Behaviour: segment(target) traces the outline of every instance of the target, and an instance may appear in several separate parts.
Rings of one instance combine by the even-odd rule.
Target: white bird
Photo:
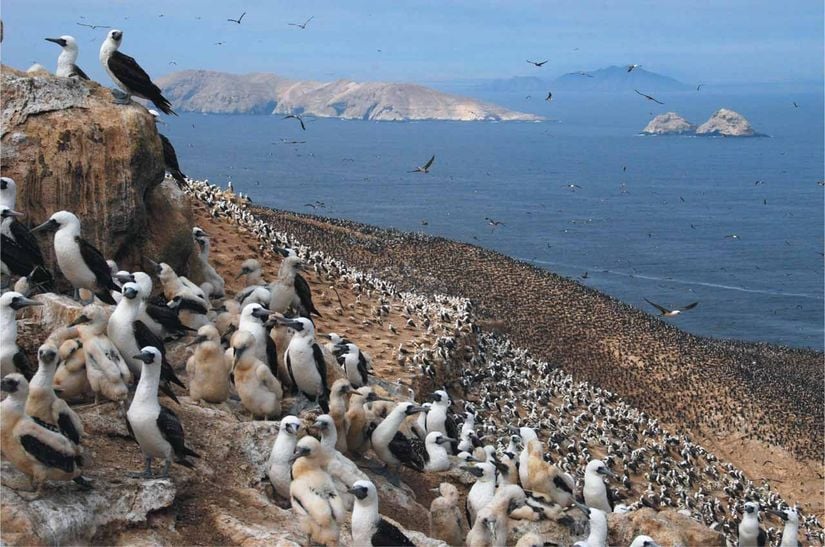
[[[657,543],[649,536],[645,535],[640,535],[635,537],[630,546],[631,547],[659,547]]]
[[[105,70],[116,84],[126,93],[126,97],[121,97],[118,102],[127,105],[132,95],[151,101],[157,108],[166,114],[175,114],[171,108],[171,104],[162,94],[160,88],[152,82],[149,76],[137,63],[135,59],[118,51],[123,37],[123,32],[116,29],[110,30],[100,48],[99,59]]]
[[[746,502],[744,505],[744,512],[738,528],[739,535],[738,542],[739,547],[761,547],[767,545],[767,536],[765,531],[759,526],[759,505],[754,502]]]
[[[338,544],[341,523],[346,515],[343,502],[335,487],[332,477],[325,471],[326,459],[318,440],[310,436],[304,436],[297,444],[293,456],[292,475],[293,479],[290,485],[290,496],[293,510],[302,518],[304,530],[308,536],[308,542],[331,546]]]
[[[156,347],[147,346],[141,349],[139,354],[132,357],[143,363],[140,379],[132,402],[127,412],[127,420],[130,431],[137,441],[145,458],[145,471],[134,476],[148,479],[152,477],[152,460],[157,457],[166,460],[160,477],[167,477],[170,464],[174,456],[176,462],[192,469],[195,465],[187,459],[188,456],[199,458],[198,454],[185,445],[183,428],[177,416],[169,409],[158,403],[158,388],[161,375],[162,354]]]
[[[200,266],[203,277],[205,282],[209,283],[213,290],[206,296],[211,296],[220,298],[224,297],[225,283],[223,279],[209,262],[209,256],[211,244],[208,234],[203,230],[197,226],[192,229],[194,241],[198,246],[199,251],[196,258]]]
[[[588,507],[598,509],[606,513],[612,513],[612,508],[607,493],[607,489],[603,479],[604,476],[615,477],[612,471],[600,460],[592,460],[586,465],[583,490],[583,495],[585,503]]]
[[[324,413],[328,412],[329,390],[327,379],[326,361],[320,346],[317,342],[314,335],[314,327],[311,321],[306,318],[287,319],[278,318],[278,322],[296,331],[283,355],[292,384],[309,399],[318,402]]]
[[[279,429],[268,460],[267,474],[277,494],[288,500],[291,478],[292,457],[297,443],[297,434],[301,427],[301,422],[297,417],[290,415],[282,418],[279,425]]]
[[[355,503],[352,512],[351,528],[352,532],[352,545],[357,546],[381,546],[385,545],[400,546],[415,546],[408,537],[401,532],[398,528],[381,517],[378,510],[378,495],[374,484],[368,480],[360,480],[353,483],[349,491],[355,498]]]
[[[347,377],[352,387],[357,388],[367,385],[369,370],[367,361],[364,355],[356,345],[352,343],[348,343],[334,346],[340,351],[345,351],[338,357],[338,361],[343,367]]]
[[[17,325],[16,312],[28,306],[41,306],[40,302],[30,299],[15,291],[9,291],[0,295],[0,376],[5,376],[15,372],[19,372],[30,378],[33,374],[33,368],[24,352],[17,346]]]
[[[780,544],[780,547],[796,547],[800,545],[798,540],[799,518],[798,512],[794,507],[781,510],[769,510],[768,512],[780,517],[785,522],[782,536]]]
[[[58,58],[57,67],[55,75],[59,77],[75,77],[84,80],[90,79],[76,63],[79,52],[76,40],[71,35],[64,35],[57,38],[45,38],[45,40],[55,43],[61,46],[62,50]]]
[[[526,485],[530,484],[530,479],[528,473],[528,464],[529,454],[528,445],[531,440],[537,440],[538,438],[536,431],[529,427],[521,427],[518,431],[520,436],[523,448],[519,456],[519,478],[522,485]]]
[[[469,466],[463,467],[462,469],[469,472],[477,478],[467,495],[466,506],[468,521],[471,528],[474,525],[478,512],[486,506],[494,497],[496,490],[496,469],[493,463],[486,462],[482,462]]]
[[[467,543],[469,547],[485,546],[489,545],[493,547],[506,547],[508,538],[510,513],[525,505],[527,496],[521,487],[514,485],[508,485],[499,489],[487,505],[479,510],[476,520],[467,537]]]
[[[596,508],[589,508],[579,504],[579,507],[589,515],[589,523],[590,529],[588,537],[583,541],[576,542],[573,547],[607,547],[607,541],[608,525],[606,513]]]
[[[420,446],[416,446],[412,440],[399,431],[399,427],[406,418],[421,412],[423,408],[410,402],[400,402],[375,428],[371,435],[373,449],[378,457],[388,466],[398,467],[402,464],[418,471],[423,471],[425,464]]]
[[[458,453],[458,442],[457,438],[459,433],[457,426],[454,419],[449,413],[449,408],[452,403],[446,391],[442,390],[437,390],[431,396],[432,402],[432,406],[426,415],[425,432],[439,431],[446,437],[452,439],[452,443],[449,447],[450,453],[454,454]]]
[[[441,472],[449,470],[451,466],[448,449],[449,444],[456,441],[437,431],[433,431],[428,433],[425,439],[426,457],[424,470],[430,472]]]

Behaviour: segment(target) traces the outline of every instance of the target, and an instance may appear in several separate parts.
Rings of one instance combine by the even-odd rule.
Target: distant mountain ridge
[[[540,116],[510,110],[494,104],[443,92],[415,84],[372,82],[361,83],[345,80],[326,82],[292,80],[268,73],[237,74],[200,70],[188,70],[170,74],[156,80],[165,95],[173,104],[176,110],[209,113],[236,114],[300,114],[348,119],[383,120],[534,121],[542,120]]]
[[[636,88],[643,88],[651,92],[670,91],[688,91],[694,87],[667,76],[648,71],[640,67],[628,72],[626,66],[611,66],[591,71],[580,71],[568,73],[551,80],[547,80],[536,76],[521,76],[505,79],[495,79],[480,84],[477,88],[485,91],[496,92],[530,93],[540,91],[557,90],[589,92],[608,92],[631,91]]]

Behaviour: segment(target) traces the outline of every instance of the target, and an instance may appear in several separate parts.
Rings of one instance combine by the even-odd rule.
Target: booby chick
[[[239,272],[236,276],[237,279],[245,275],[245,283],[247,287],[254,286],[258,286],[263,284],[262,271],[261,266],[259,261],[255,259],[248,259],[241,263],[241,268]]]
[[[365,406],[377,401],[387,401],[387,399],[380,397],[373,391],[372,387],[365,386],[360,388],[350,397],[349,406],[346,413],[346,417],[348,424],[346,443],[348,451],[353,454],[361,454],[368,447],[370,436],[369,428],[370,424]]]
[[[279,322],[295,331],[285,352],[284,358],[291,382],[299,391],[312,401],[317,401],[324,413],[329,412],[329,388],[327,382],[327,372],[326,361],[320,347],[315,338],[313,324],[309,319],[301,317],[293,320],[278,318]]]
[[[292,479],[290,486],[290,496],[293,510],[302,518],[302,524],[310,542],[332,547],[338,544],[340,531],[339,525],[345,517],[346,513],[342,500],[336,489],[332,477],[323,469],[326,463],[322,449],[318,440],[310,436],[304,436],[297,444],[293,454]]]
[[[785,522],[780,544],[780,547],[801,547],[801,543],[798,541],[799,523],[799,516],[798,512],[794,507],[780,510],[769,510],[768,512],[780,517]]]
[[[86,373],[90,386],[94,393],[96,403],[100,395],[111,401],[122,403],[126,401],[128,394],[128,385],[132,384],[133,378],[131,371],[116,346],[107,336],[108,317],[102,307],[92,304],[84,307],[81,315],[69,326],[75,329],[82,343],[82,348],[86,361]]]
[[[368,480],[360,480],[353,483],[349,491],[355,498],[355,502],[352,512],[351,528],[352,532],[352,544],[356,546],[414,546],[414,543],[395,526],[380,516],[378,508],[378,495],[374,484]]]
[[[738,527],[738,531],[739,535],[738,542],[739,547],[762,547],[767,545],[767,535],[764,529],[759,526],[759,505],[754,502],[747,502],[744,504],[742,520]]]
[[[468,493],[466,501],[466,514],[470,528],[473,527],[477,519],[478,512],[486,506],[494,497],[496,490],[496,469],[493,463],[486,462],[482,462],[461,468],[476,477],[476,480]]]
[[[81,475],[82,458],[79,447],[59,433],[42,426],[27,415],[24,409],[28,395],[28,383],[20,373],[11,373],[0,380],[0,391],[8,395],[0,405],[0,448],[4,457],[23,473],[29,476],[38,494],[45,480],[55,480],[64,481],[73,480],[83,487],[90,485]]]
[[[9,291],[0,295],[0,373],[3,377],[14,372],[19,372],[28,378],[32,377],[34,371],[26,355],[17,345],[17,327],[16,312],[28,306],[38,306],[43,304],[14,291]]]
[[[65,341],[58,347],[58,366],[53,381],[54,388],[59,395],[61,399],[68,401],[81,400],[93,394],[86,369],[86,358],[82,341],[76,337]]]
[[[467,529],[466,519],[458,505],[459,493],[455,486],[447,482],[442,482],[438,489],[440,496],[434,499],[430,505],[429,526],[429,536],[443,541],[452,546],[464,545]]]
[[[147,297],[142,293],[142,289],[137,283],[127,283],[123,286],[122,293],[123,297],[109,319],[107,327],[107,336],[116,346],[134,377],[139,377],[144,367],[144,362],[138,356],[142,347],[151,346],[157,348],[161,352],[162,358],[160,370],[160,377],[163,381],[160,386],[162,392],[177,402],[177,398],[169,385],[170,381],[184,388],[185,386],[176,375],[171,365],[166,359],[163,341],[153,333],[143,322],[138,319],[141,307],[141,302]]]
[[[335,447],[339,452],[344,453],[348,452],[347,443],[347,436],[350,425],[349,419],[347,416],[349,395],[354,392],[347,379],[343,378],[334,381],[330,390],[329,415],[333,420],[335,425],[337,436]]]
[[[519,427],[518,432],[521,439],[523,449],[519,455],[519,478],[522,485],[525,489],[530,489],[530,480],[528,470],[528,461],[529,457],[528,444],[530,440],[538,440],[538,437],[534,429],[527,427]]]
[[[161,457],[165,462],[161,477],[168,477],[168,470],[174,456],[176,462],[192,469],[194,465],[187,457],[200,458],[198,454],[185,445],[183,428],[177,416],[169,409],[158,403],[158,388],[161,376],[162,360],[161,352],[155,347],[148,346],[142,348],[139,354],[132,357],[143,363],[140,379],[132,402],[127,412],[127,421],[131,432],[139,444],[145,460],[145,469],[143,473],[134,474],[135,477],[152,478],[152,459]]]
[[[600,460],[592,460],[586,465],[583,490],[583,495],[585,503],[588,507],[598,509],[606,513],[612,513],[612,508],[608,498],[607,489],[603,477],[606,476],[615,477],[612,471]]]
[[[171,104],[162,94],[160,88],[152,82],[149,76],[138,64],[135,59],[118,51],[122,42],[123,32],[116,29],[110,30],[100,48],[99,57],[101,64],[117,86],[126,93],[125,97],[120,97],[117,102],[121,104],[128,104],[132,95],[151,101],[161,111],[166,114],[175,114],[171,108]]]
[[[297,434],[301,427],[301,422],[296,416],[288,415],[281,419],[277,436],[273,444],[268,462],[267,473],[276,493],[283,498],[290,499],[290,490],[292,459],[297,443]]]
[[[352,343],[348,343],[335,346],[336,350],[341,352],[338,361],[343,368],[350,383],[353,388],[358,388],[367,385],[369,371],[367,361],[364,355],[356,345]]]
[[[186,369],[189,381],[189,390],[190,398],[196,403],[203,401],[216,404],[226,401],[229,396],[230,384],[229,378],[232,370],[232,363],[225,358],[224,351],[220,341],[220,335],[215,327],[211,325],[205,325],[198,330],[197,336],[190,345],[197,345],[193,355],[187,360]]]
[[[273,373],[277,373],[277,349],[275,349],[275,355],[272,355],[273,351],[274,342],[268,334],[266,328],[265,323],[273,313],[259,304],[253,303],[245,306],[241,312],[238,324],[237,332],[248,332],[253,338],[254,344],[251,350],[252,354],[259,360],[267,364],[270,369]],[[231,358],[231,351],[226,354]]]
[[[396,473],[401,464],[417,471],[423,471],[425,464],[422,451],[416,443],[399,431],[399,427],[406,418],[421,412],[423,408],[410,402],[400,402],[381,423],[376,426],[371,435],[372,447],[378,457],[389,467],[395,468]]]
[[[209,256],[211,245],[210,239],[207,233],[197,226],[192,228],[193,238],[198,247],[199,251],[196,258],[200,266],[203,277],[205,282],[209,283],[212,288],[211,294],[208,293],[207,296],[219,298],[223,298],[225,294],[225,283],[223,279],[209,262]]]
[[[343,500],[347,510],[351,510],[353,500],[346,492],[349,485],[359,480],[369,479],[352,461],[336,449],[337,433],[333,419],[329,415],[323,414],[317,417],[312,427],[320,433],[320,444],[326,460],[326,470],[334,480],[339,493]]]
[[[155,270],[163,288],[164,296],[168,299],[167,306],[176,311],[181,323],[190,329],[196,330],[210,322],[207,317],[210,307],[208,299],[202,289],[184,276],[180,276],[166,263],[155,264]]]
[[[103,302],[114,305],[115,301],[109,291],[120,292],[120,288],[114,283],[106,260],[98,249],[81,237],[81,226],[80,221],[73,213],[66,211],[58,211],[51,216],[49,220],[33,229],[32,232],[45,231],[55,231],[54,240],[54,249],[58,265],[63,274],[76,290],[86,289],[92,292]]]
[[[479,510],[476,520],[467,537],[466,546],[471,547],[491,546],[496,547],[506,547],[508,538],[510,513],[525,505],[526,497],[521,487],[514,485],[509,485],[501,488],[497,491],[493,498],[486,506]]]
[[[232,336],[231,345],[233,352],[233,366],[235,387],[243,405],[252,415],[253,419],[260,417],[267,419],[278,418],[281,413],[281,403],[283,396],[283,391],[280,383],[270,370],[254,353],[255,341],[253,336],[247,331],[240,330]]]
[[[529,483],[524,488],[549,496],[558,506],[567,507],[572,505],[575,500],[574,495],[575,483],[572,477],[562,472],[556,466],[544,461],[541,442],[535,439],[528,442],[528,469]]]
[[[69,78],[74,77],[83,80],[89,80],[89,78],[85,73],[76,63],[79,52],[76,40],[71,35],[63,35],[58,38],[45,38],[45,40],[55,43],[61,46],[62,50],[58,58],[57,65],[56,76]]]
[[[430,472],[441,472],[449,470],[451,466],[448,449],[447,447],[457,440],[448,437],[437,431],[433,431],[428,433],[425,439],[425,446],[426,450],[425,457],[425,465],[424,470]]]
[[[83,425],[79,417],[64,400],[58,398],[53,389],[53,379],[58,365],[58,348],[48,342],[38,348],[38,369],[29,384],[28,396],[25,407],[26,414],[46,427],[53,428],[78,446],[84,433]]]
[[[47,292],[54,291],[53,278],[44,261],[43,255],[38,242],[34,235],[27,227],[16,219],[24,214],[2,204],[0,208],[0,271],[4,275],[10,275],[25,276],[32,288]]]

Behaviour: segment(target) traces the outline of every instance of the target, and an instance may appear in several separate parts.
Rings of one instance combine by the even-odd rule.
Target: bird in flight
[[[736,240],[741,239],[739,238],[741,237],[736,234],[728,234],[724,237],[727,239],[732,239]]]
[[[795,108],[799,108],[799,106],[796,101],[793,101],[793,105]]]
[[[549,61],[550,60],[538,61],[540,62],[528,60],[525,62],[527,62],[537,67],[541,67]]]
[[[91,28],[92,30],[101,29],[109,29],[112,27],[108,26],[87,24],[78,22],[76,24],[80,26]]]
[[[227,42],[221,41],[217,41],[219,42],[215,42],[214,45],[216,45],[220,46],[225,44]]]
[[[595,77],[591,74],[583,71],[579,71],[575,73],[577,75],[591,78]]]
[[[495,220],[488,217],[484,217],[487,222],[490,227],[491,225],[491,231],[496,229],[499,226],[506,226],[504,225],[506,224],[501,221]]]
[[[289,114],[285,116],[281,119],[288,119],[293,118],[298,120],[300,124],[302,130],[306,130],[306,127],[304,123],[303,119],[301,115],[291,114]]]
[[[655,303],[651,301],[646,298],[643,299],[654,307],[660,312],[660,316],[667,317],[673,317],[685,311],[692,309],[698,305],[698,302],[694,302],[685,306],[681,308],[669,309]]]
[[[586,271],[584,273],[579,276],[583,279],[588,279],[589,277],[589,273],[590,272]]]
[[[228,18],[227,21],[230,22],[234,22],[240,25],[243,18],[246,14],[246,12],[243,12],[241,16],[236,19]]]
[[[635,89],[634,90],[635,92],[640,95],[646,98],[647,99],[657,103],[658,104],[663,105],[664,103],[658,100],[651,96],[645,94]]]
[[[697,85],[696,90],[696,91],[700,91],[701,87],[702,87],[705,85],[701,83]]]
[[[298,27],[302,30],[306,28],[307,24],[315,17],[313,16],[312,16],[302,24],[298,23],[288,23],[289,26],[294,26]]]
[[[545,99],[546,102],[550,102],[552,99],[552,92],[548,92],[548,94],[546,98]]]
[[[582,187],[576,184],[570,183],[571,184],[566,184],[561,187],[566,188],[572,191],[576,191],[578,189],[582,189]]]
[[[635,69],[640,67],[642,65],[636,64],[629,64],[631,65],[627,65],[627,71],[628,73],[633,71]]]
[[[435,155],[434,155],[422,166],[420,166],[415,169],[411,171],[408,172],[413,173],[420,172],[423,173],[429,173],[430,168],[434,161],[435,157]]]

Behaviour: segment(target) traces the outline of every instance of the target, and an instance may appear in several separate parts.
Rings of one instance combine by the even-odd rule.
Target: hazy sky
[[[36,61],[54,70],[59,47],[42,39],[67,33],[77,37],[82,52],[78,64],[93,78],[108,84],[98,60],[98,48],[107,30],[80,27],[77,22],[111,26],[124,30],[123,52],[133,56],[154,76],[191,67],[236,72],[266,71],[294,78],[326,80],[341,78],[426,82],[533,75],[551,78],[568,71],[594,69],[613,64],[640,63],[644,68],[691,82],[730,82],[821,81],[823,77],[823,0],[800,1],[752,0],[560,0],[556,1],[484,0],[461,1],[333,0],[325,1],[235,0],[2,0],[2,18],[6,27],[1,59],[7,64],[24,69]],[[550,60],[541,70],[526,64],[525,59]],[[301,22],[314,15],[305,31],[286,25],[290,22]],[[247,11],[241,26],[225,21]]]

